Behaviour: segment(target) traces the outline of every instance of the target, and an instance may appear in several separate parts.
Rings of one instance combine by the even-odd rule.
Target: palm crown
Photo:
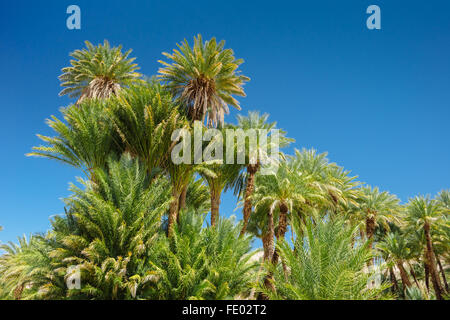
[[[68,94],[70,98],[78,98],[78,103],[86,98],[105,98],[118,93],[120,88],[137,80],[142,75],[134,71],[139,69],[137,65],[132,62],[136,59],[128,57],[132,50],[122,53],[121,46],[111,48],[109,42],[105,40],[103,45],[94,46],[88,41],[85,42],[87,48],[80,50],[76,50],[69,55],[75,59],[71,61],[71,66],[63,68],[62,73],[58,78],[62,81],[61,86],[65,88],[60,92],[60,96]]]
[[[207,114],[207,125],[223,125],[224,115],[229,112],[228,104],[240,110],[239,102],[232,95],[246,96],[242,87],[245,81],[249,81],[248,77],[239,74],[238,67],[243,63],[243,59],[235,59],[233,49],[224,49],[225,41],[217,43],[215,37],[208,41],[203,42],[200,34],[194,40],[194,45],[192,49],[187,41],[177,45],[179,50],[174,49],[173,54],[163,53],[167,58],[173,60],[172,64],[159,60],[165,66],[159,69],[159,78],[166,82],[171,91],[180,99],[187,109],[192,120],[203,120]]]

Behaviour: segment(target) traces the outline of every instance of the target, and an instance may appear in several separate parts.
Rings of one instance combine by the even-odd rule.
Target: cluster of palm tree
[[[402,205],[397,197],[357,181],[356,177],[314,150],[296,150],[292,156],[280,151],[276,174],[262,173],[265,163],[251,160],[249,141],[245,141],[245,164],[211,162],[174,164],[170,156],[178,140],[173,141],[173,133],[178,129],[192,130],[199,121],[204,130],[216,126],[219,133],[227,129],[271,130],[278,127],[275,122],[269,122],[267,113],[249,112],[247,116],[239,115],[235,124],[224,122],[229,105],[241,109],[235,96],[245,96],[243,85],[249,79],[238,72],[242,59],[235,59],[233,51],[214,39],[204,42],[199,34],[192,48],[186,40],[171,54],[164,54],[171,62],[160,61],[163,66],[156,77],[146,79],[135,71],[139,68],[121,47],[111,47],[108,42],[95,46],[86,41],[86,48],[72,53],[73,60],[60,77],[64,89],[61,93],[76,99],[74,104],[61,109],[63,120],[53,116],[46,122],[56,132],[53,137],[38,135],[44,143],[28,155],[54,159],[80,169],[86,176],[78,179],[81,186],[70,185],[71,196],[65,200],[65,214],[52,218],[52,227],[48,232],[20,238],[18,244],[11,243],[2,245],[4,252],[0,257],[0,299],[231,299],[236,298],[283,299],[445,299],[449,293],[447,276],[450,259],[449,191],[442,191],[435,199],[419,196]],[[226,190],[234,190],[238,207],[242,207],[242,221],[223,217],[220,212],[221,196]],[[263,154],[272,144],[270,137],[257,145],[256,154]],[[279,147],[284,148],[294,141],[280,129]],[[66,284],[73,278],[73,270],[77,270],[81,286],[74,288]],[[254,238],[261,238],[262,250],[253,248]],[[226,141],[235,151],[238,147],[236,141]]]

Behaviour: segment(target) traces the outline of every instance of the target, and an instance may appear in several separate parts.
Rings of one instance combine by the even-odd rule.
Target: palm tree
[[[365,235],[368,240],[370,248],[373,246],[373,239],[377,225],[383,226],[387,230],[389,230],[389,222],[398,222],[399,200],[395,195],[392,195],[385,191],[381,193],[377,187],[373,188],[369,186],[361,188],[362,195],[358,200],[359,204],[359,209],[358,211],[361,216],[361,220],[365,220]]]
[[[201,35],[197,35],[194,39],[194,46],[191,48],[186,39],[182,44],[177,44],[179,50],[174,49],[173,54],[163,53],[168,59],[173,60],[172,64],[160,60],[159,62],[165,66],[158,70],[160,79],[167,82],[167,86],[186,108],[191,121],[199,120],[203,123],[206,115],[208,126],[216,125],[222,125],[224,120],[224,114],[229,112],[228,104],[240,110],[239,102],[232,95],[245,96],[242,86],[249,78],[239,74],[238,67],[243,63],[243,59],[236,60],[232,49],[224,49],[225,41],[217,43],[215,37],[208,41],[203,42]]]
[[[194,178],[194,173],[200,174],[205,178],[211,179],[217,176],[204,164],[185,164],[183,163],[177,164],[170,161],[167,164],[167,171],[169,174],[169,178],[172,188],[172,200],[169,211],[168,224],[168,237],[173,235],[175,222],[179,221],[180,217],[180,210],[185,209],[186,205],[186,201],[190,185]],[[202,199],[196,199],[195,202],[199,202],[204,206]],[[202,206],[196,206],[194,210],[200,210]]]
[[[186,205],[186,202],[189,186],[194,180],[194,174],[199,174],[211,178],[216,175],[209,169],[209,165],[202,163],[197,164],[195,163],[188,163],[173,161],[167,161],[165,168],[168,174],[172,187],[172,196],[173,200],[170,207],[168,222],[168,235],[171,236],[173,232],[175,222],[179,221],[180,210],[185,209]],[[189,146],[190,145],[194,145],[194,134],[190,134],[182,137],[183,141],[179,143],[181,136],[175,137],[176,139],[173,144],[185,143],[184,139],[191,139]],[[191,159],[194,157],[194,150],[191,148],[186,148],[183,152],[189,152]],[[190,124],[183,122],[184,126],[182,129],[192,131]],[[198,206],[195,210],[199,210]]]
[[[424,253],[427,267],[428,267],[430,273],[433,286],[437,299],[443,299],[442,294],[443,292],[436,265],[436,259],[433,247],[432,238],[432,227],[439,223],[442,218],[443,209],[439,202],[432,200],[427,197],[421,196],[417,196],[411,199],[407,205],[406,209],[405,220],[408,226],[414,230],[423,230],[425,237],[426,244]]]
[[[243,198],[244,202],[243,209],[243,226],[240,235],[242,236],[245,234],[252,209],[252,201],[251,197],[254,191],[255,185],[255,177],[261,166],[261,159],[265,158],[272,147],[270,136],[268,136],[265,144],[259,139],[254,150],[250,150],[250,144],[246,139],[245,144],[245,153],[246,173],[244,179],[244,191]],[[234,129],[246,131],[252,130],[256,133],[261,130],[267,130],[268,134],[271,130],[276,128],[276,122],[271,123],[267,122],[269,115],[267,114],[260,115],[259,112],[249,112],[247,116],[237,115],[237,125]],[[280,148],[286,147],[289,143],[295,140],[285,137],[285,132],[279,129],[278,146]],[[257,159],[250,159],[252,155],[250,153],[251,151]]]
[[[60,92],[60,96],[68,94],[70,98],[77,98],[77,104],[87,98],[107,98],[118,93],[123,87],[137,81],[141,74],[135,72],[138,68],[137,64],[132,63],[136,58],[128,58],[132,50],[122,53],[122,46],[115,47],[111,47],[106,39],[103,45],[94,46],[88,41],[85,42],[87,48],[80,50],[76,50],[69,55],[75,59],[71,61],[71,66],[62,69],[62,75],[58,78],[62,81],[61,86],[65,88]]]
[[[388,263],[391,261],[398,267],[402,281],[403,285],[403,295],[405,292],[410,286],[411,288],[411,283],[407,274],[404,266],[404,262],[408,260],[410,256],[410,249],[408,245],[404,236],[397,233],[389,233],[384,239],[383,241],[379,243],[377,247],[380,251],[384,253],[387,258]]]
[[[295,149],[295,156],[290,158],[296,171],[304,175],[310,176],[313,182],[323,193],[327,200],[322,203],[324,207],[320,208],[323,215],[330,213],[344,213],[348,207],[356,205],[357,193],[356,187],[360,184],[354,180],[357,178],[350,176],[350,172],[345,170],[334,163],[330,163],[327,157],[327,153],[318,154],[315,149],[305,149],[299,150]]]
[[[79,104],[78,106],[73,105],[67,108],[61,108],[65,123],[54,116],[47,120],[47,124],[54,130],[57,135],[52,137],[40,135],[36,135],[47,144],[36,147],[33,147],[33,152],[27,154],[27,156],[34,156],[47,158],[56,160],[83,170],[85,174],[89,177],[94,169],[104,167],[108,156],[115,150],[115,146],[114,142],[115,136],[112,125],[105,112],[107,104],[105,100],[89,100]]]
[[[378,287],[371,288],[367,286],[368,281],[373,277],[373,272],[364,271],[365,263],[371,259],[371,252],[366,243],[361,243],[356,246],[352,246],[351,241],[357,231],[357,226],[349,227],[343,219],[318,220],[315,225],[310,219],[302,226],[296,223],[292,224],[296,234],[304,234],[305,237],[297,238],[294,244],[294,249],[285,241],[277,242],[277,248],[282,259],[286,262],[288,271],[287,275],[283,269],[271,264],[267,264],[274,274],[274,281],[277,287],[276,291],[269,290],[262,285],[260,289],[272,299],[314,300],[333,299],[337,300],[346,299],[364,300],[390,298],[382,294],[387,285],[382,284]]]
[[[304,175],[300,172],[296,171],[296,168],[292,161],[282,161],[279,165],[276,174],[270,175],[258,175],[256,181],[256,188],[253,197],[255,200],[255,210],[262,205],[269,207],[269,222],[273,221],[273,214],[279,211],[278,225],[276,231],[271,229],[270,233],[275,234],[278,242],[284,239],[287,228],[289,222],[288,213],[299,212],[295,209],[301,208],[301,211],[307,211],[312,204],[323,203],[324,199],[322,192],[314,182],[310,175]],[[275,250],[272,259],[275,264],[278,260],[278,255]],[[273,252],[270,248],[268,252]]]
[[[247,232],[248,233],[262,240],[263,248],[263,261],[269,261],[273,255],[274,243],[274,233],[270,232],[274,230],[274,219],[273,214],[266,214],[269,212],[269,208],[262,205],[257,207],[255,211],[252,213],[248,223]],[[241,237],[244,235],[240,235]],[[272,250],[272,252],[269,251]]]
[[[172,135],[175,130],[189,125],[180,113],[177,105],[173,103],[172,95],[162,87],[160,83],[154,80],[131,86],[123,91],[120,95],[111,99],[110,107],[108,109],[109,116],[127,152],[140,159],[145,163],[150,176],[168,169],[172,186],[172,201],[169,212],[168,234],[170,235],[179,210],[179,201],[181,192],[190,178],[191,165],[174,165],[171,161],[170,155],[173,147]]]
[[[233,187],[239,177],[239,174],[242,168],[241,165],[235,164],[227,164],[215,163],[213,162],[208,164],[207,169],[208,167],[208,172],[201,172],[202,177],[208,186],[210,191],[211,209],[211,226],[215,226],[218,220],[219,215],[219,210],[221,199],[222,192]]]

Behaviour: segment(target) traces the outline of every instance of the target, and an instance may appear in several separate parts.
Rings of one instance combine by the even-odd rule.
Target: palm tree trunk
[[[407,287],[408,289],[411,285],[411,283],[405,270],[403,265],[403,261],[398,261],[397,264],[398,269],[399,267],[400,275],[402,280],[403,286],[403,291],[404,293]]]
[[[246,186],[244,198],[243,219],[243,225],[242,229],[240,233],[240,237],[242,237],[245,233],[247,228],[248,222],[250,218],[252,207],[251,195],[252,195],[254,190],[255,184],[255,177],[256,173],[258,170],[258,166],[256,165],[249,165],[247,166],[247,170],[248,176]]]
[[[438,300],[442,300],[442,290],[441,286],[438,272],[437,272],[435,256],[432,245],[430,231],[430,226],[429,222],[425,222],[424,227],[426,242],[426,255],[432,282],[435,293]]]
[[[272,209],[270,209],[268,213],[268,231],[265,237],[265,241],[263,237],[263,244],[266,243],[267,249],[265,252],[265,256],[267,250],[267,261],[272,261],[274,253],[274,222]],[[264,286],[270,290],[275,291],[275,288],[273,284],[273,275],[270,271],[264,278]],[[261,292],[257,295],[257,300],[268,300],[267,295]]]
[[[175,223],[178,219],[179,199],[180,196],[178,191],[174,190],[172,192],[172,198],[173,198],[169,208],[168,227],[168,237],[171,237],[173,234],[174,225]]]
[[[392,292],[395,293],[397,292],[398,294],[399,290],[398,283],[393,270],[391,266],[389,269],[389,271],[390,279],[393,285],[392,288]]]
[[[280,205],[280,213],[278,226],[276,234],[277,242],[277,243],[285,238],[285,234],[287,230],[287,219],[288,207],[286,204],[282,203]],[[278,262],[279,255],[277,249],[275,249],[272,259],[272,262],[275,266]],[[287,268],[284,262],[282,262],[283,264],[283,269],[286,275],[287,271]]]
[[[185,208],[186,206],[186,198],[187,194],[188,184],[185,186],[184,186],[180,196],[179,204],[179,208],[180,210]]]
[[[23,283],[21,284],[15,288],[13,292],[14,298],[16,300],[21,300],[23,289],[24,291],[24,285]]]
[[[416,285],[420,290],[421,288],[418,282],[416,275],[412,266],[409,261],[407,261],[408,267],[409,265],[410,272],[413,278]]]
[[[268,235],[269,251],[269,255],[268,257],[271,261],[274,253],[274,237],[275,231],[273,213],[271,209],[270,208],[268,215]]]
[[[370,249],[372,250],[373,246],[373,238],[375,231],[375,225],[376,217],[374,212],[368,212],[368,215],[366,219],[366,236],[368,240]],[[373,265],[375,258],[374,256],[374,258],[368,261],[368,267],[370,268],[372,264]]]
[[[445,270],[444,270],[439,258],[437,256],[436,258],[437,262],[440,269],[444,284],[446,292],[450,292],[449,289],[449,288],[445,273]]]
[[[220,191],[212,190],[211,193],[211,226],[213,227],[216,225],[218,216],[219,216],[220,199],[221,193]]]
[[[263,249],[264,254],[263,259],[264,261],[268,261],[270,257],[271,248],[273,248],[273,234],[271,238],[270,232],[266,232],[262,237]]]
[[[429,289],[429,267],[425,256],[424,263],[425,280],[426,289],[427,287],[427,289],[428,294],[430,290]]]

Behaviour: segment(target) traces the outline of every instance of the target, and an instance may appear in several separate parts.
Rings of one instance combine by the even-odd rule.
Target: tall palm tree
[[[274,249],[274,233],[271,233],[271,230],[274,230],[274,219],[273,214],[268,216],[267,212],[269,212],[269,208],[265,206],[259,206],[252,213],[248,223],[247,232],[248,233],[262,240],[263,248],[263,261],[269,261],[269,257],[272,257],[273,253],[269,251]],[[271,219],[271,221],[268,220]]]
[[[429,199],[429,197],[417,196],[411,199],[407,205],[406,209],[405,220],[410,229],[417,230],[423,230],[425,237],[426,244],[424,253],[427,267],[428,267],[430,273],[433,286],[437,299],[441,300],[443,292],[436,265],[436,258],[433,247],[432,238],[433,227],[440,222],[442,219],[443,208],[438,201]]]
[[[396,196],[385,191],[381,193],[377,187],[373,188],[369,186],[361,188],[362,195],[358,200],[359,204],[359,212],[361,219],[365,221],[365,235],[369,242],[369,246],[372,247],[376,228],[378,225],[382,225],[387,230],[389,230],[389,222],[399,222],[398,214],[400,209],[399,200]]]
[[[436,258],[443,280],[446,291],[450,292],[449,286],[446,278],[446,274],[442,263],[440,257],[444,258],[444,261],[450,262],[450,190],[442,190],[438,195],[436,199],[440,204],[443,209],[443,217],[442,222],[439,226],[439,228],[435,234],[435,236],[438,238],[432,241],[435,247]]]
[[[242,86],[249,78],[241,75],[237,68],[243,63],[242,59],[235,59],[233,49],[224,49],[225,41],[217,43],[215,37],[208,41],[203,42],[201,35],[197,35],[194,39],[194,45],[192,49],[186,39],[182,44],[177,44],[179,50],[174,49],[173,54],[163,53],[168,59],[173,60],[171,64],[160,60],[159,62],[165,66],[158,70],[160,79],[167,82],[167,86],[186,108],[191,121],[199,120],[203,122],[206,115],[208,126],[223,124],[225,114],[229,113],[228,104],[240,110],[239,102],[232,95],[245,96]]]
[[[283,148],[295,140],[285,137],[285,132],[278,128],[278,146],[272,146],[270,135],[266,138],[266,143],[262,143],[262,140],[258,139],[254,150],[250,150],[250,142],[245,139],[245,155],[246,173],[244,179],[244,191],[243,198],[244,202],[243,207],[243,226],[240,233],[240,237],[244,235],[249,221],[252,209],[252,201],[251,197],[254,191],[255,185],[255,177],[261,166],[261,159],[265,158],[273,147]],[[233,128],[243,130],[244,135],[247,130],[254,130],[257,136],[260,130],[265,130],[269,133],[271,129],[276,129],[276,122],[269,123],[268,120],[269,115],[267,114],[260,115],[259,112],[249,112],[247,116],[237,115],[237,125]],[[254,153],[255,159],[250,159],[252,156],[250,152]]]
[[[121,52],[122,46],[114,47],[110,47],[109,41],[105,40],[103,45],[93,46],[89,41],[85,41],[86,48],[72,52],[70,55],[75,60],[71,60],[71,66],[63,68],[60,76],[61,86],[65,88],[60,92],[60,96],[68,94],[70,98],[77,98],[77,104],[87,98],[107,98],[118,93],[122,87],[127,86],[136,81],[142,75],[134,71],[139,69],[137,65],[132,62],[136,59],[129,56],[131,49],[124,53]]]
[[[208,165],[202,164],[186,164],[182,163],[178,164],[168,161],[167,166],[167,170],[172,188],[172,200],[169,211],[168,222],[168,236],[172,236],[174,229],[174,224],[180,220],[180,210],[185,209],[186,205],[186,199],[188,195],[189,187],[194,178],[194,174],[201,174],[206,179],[211,179],[218,176],[212,171],[211,171]],[[201,199],[196,199],[195,202],[200,200],[199,204],[202,203]],[[200,205],[194,208],[200,210]],[[220,194],[219,196],[219,204],[220,202]]]
[[[211,209],[211,226],[215,226],[218,220],[219,215],[219,209],[221,201],[221,197],[222,193],[228,189],[232,188],[235,184],[237,179],[239,178],[239,174],[242,169],[242,166],[237,164],[209,163],[207,166],[208,172],[202,171],[201,174],[202,177],[208,186],[210,191]]]
[[[261,205],[269,207],[269,221],[272,226],[273,214],[279,212],[278,219],[278,223],[276,229],[268,231],[273,235],[274,233],[277,241],[283,241],[289,222],[288,213],[300,212],[305,212],[314,204],[323,203],[325,200],[322,192],[314,182],[310,175],[305,175],[297,171],[292,161],[281,161],[276,174],[270,175],[258,175],[256,181],[256,188],[253,197],[255,200],[255,211]],[[271,258],[275,265],[278,261],[278,255],[275,249]],[[300,208],[302,210],[294,210]],[[271,248],[268,252],[272,252]]]
[[[382,242],[378,243],[377,248],[384,253],[387,258],[387,262],[391,261],[396,265],[399,270],[403,285],[403,295],[405,292],[411,285],[410,281],[404,266],[405,261],[409,260],[410,254],[410,249],[408,245],[404,236],[397,233],[389,233]]]
[[[357,193],[356,187],[360,184],[354,180],[357,178],[350,176],[350,172],[345,170],[341,167],[334,163],[330,163],[327,157],[327,153],[318,154],[315,149],[305,149],[299,150],[295,149],[295,154],[291,159],[295,170],[305,175],[310,176],[315,185],[322,191],[327,200],[322,203],[326,206],[320,209],[325,214],[330,212],[334,213],[343,212],[349,206],[356,205]]]

